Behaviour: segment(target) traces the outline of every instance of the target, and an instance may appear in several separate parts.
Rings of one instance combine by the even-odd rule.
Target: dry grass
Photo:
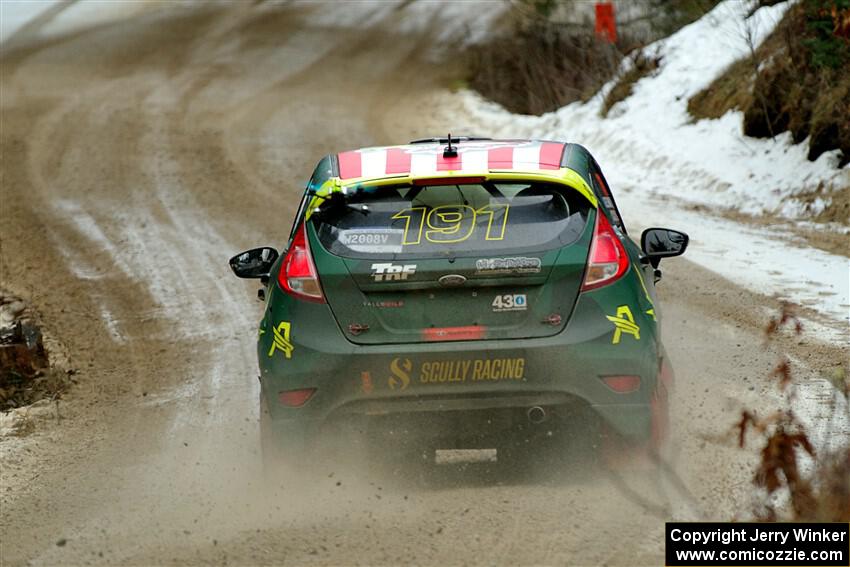
[[[589,100],[617,71],[622,55],[616,47],[599,40],[588,30],[566,30],[536,22],[513,32],[512,36],[499,37],[470,51],[470,87],[514,113],[537,115],[552,111],[572,102]]]
[[[830,203],[826,208],[815,217],[815,220],[819,222],[833,222],[845,225],[850,225],[850,190],[844,188],[831,192],[828,196]],[[847,254],[850,249],[850,243],[848,243],[845,236],[843,253]]]
[[[747,58],[735,62],[705,89],[693,96],[688,102],[688,113],[697,120],[704,119],[717,119],[732,110],[743,110],[752,104],[753,69]]]
[[[846,226],[850,225],[850,190],[846,187],[837,187],[831,184],[821,183],[810,192],[800,194],[795,197],[806,205],[812,204],[817,200],[823,200],[829,203],[823,210],[813,216],[813,221],[825,223],[836,223]],[[842,235],[842,241],[841,253],[846,255],[850,249],[846,235]]]
[[[706,88],[688,101],[688,111],[695,119],[716,118],[735,108],[744,112],[743,130],[746,135],[754,137],[772,137],[781,132],[790,131],[796,144],[809,139],[809,159],[814,160],[827,150],[842,149],[839,168],[850,161],[850,81],[850,38],[833,38],[815,26],[828,12],[823,11],[833,0],[806,0],[788,10],[776,28],[753,54],[736,62]]]
[[[723,217],[739,223],[745,223],[751,226],[773,228],[781,227],[784,232],[795,237],[793,241],[789,239],[788,244],[795,246],[816,248],[840,256],[850,256],[850,242],[848,242],[848,234],[829,228],[823,227],[818,224],[800,223],[772,213],[748,214],[735,209],[728,209],[721,212]],[[818,213],[814,213],[811,209],[818,193],[800,194],[793,198],[809,208],[805,215],[817,223],[833,223],[850,227],[850,192],[837,190],[833,192],[820,193],[821,198],[830,199],[828,207]],[[708,212],[708,208],[698,205],[692,205],[687,208],[701,212]]]
[[[799,412],[791,365],[788,358],[783,358],[771,374],[786,401],[786,408],[761,418],[754,411],[743,410],[737,427],[740,447],[745,447],[748,432],[755,431],[761,443],[759,464],[753,479],[754,485],[765,492],[765,499],[757,504],[756,518],[768,521],[850,522],[850,443],[830,448],[814,446],[806,426],[798,417]],[[833,412],[850,412],[850,380],[843,364],[832,378],[836,402],[833,408]],[[778,317],[770,321],[766,329],[767,339],[771,340],[786,327],[799,336],[803,326],[786,303]],[[787,490],[790,504],[788,509],[776,509],[773,496]],[[806,454],[814,464],[810,475],[799,468],[800,458]]]
[[[810,131],[810,146],[809,159],[815,159],[822,153],[839,147],[843,153],[842,164],[850,162],[850,118],[850,65],[847,65],[844,74],[830,73],[830,77],[821,79],[821,88],[817,88],[818,93],[811,110]],[[800,99],[806,96],[811,93],[800,93]]]
[[[72,379],[68,373],[57,369],[49,368],[35,372],[35,376],[29,377],[11,372],[4,373],[3,380],[3,386],[0,390],[0,409],[5,410],[27,406],[44,399],[51,400],[59,399],[72,383]]]
[[[684,26],[700,18],[717,4],[719,0],[648,0],[642,12],[627,19],[618,14],[618,34],[616,46],[595,37],[592,21],[578,22],[576,8],[582,0],[515,0],[505,22],[505,30],[469,51],[467,64],[469,68],[468,86],[515,113],[537,115],[552,111],[576,101],[586,102],[596,94],[602,86],[616,77],[623,57],[630,53],[639,53],[640,49],[654,41],[668,36]],[[614,88],[608,108],[629,96],[633,84],[652,70],[651,59],[647,59],[648,67],[638,66],[625,74]]]

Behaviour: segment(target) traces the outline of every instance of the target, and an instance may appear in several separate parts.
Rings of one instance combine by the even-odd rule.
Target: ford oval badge
[[[450,274],[442,276],[438,279],[439,283],[444,286],[459,286],[463,284],[467,281],[467,278],[462,275],[456,274]]]

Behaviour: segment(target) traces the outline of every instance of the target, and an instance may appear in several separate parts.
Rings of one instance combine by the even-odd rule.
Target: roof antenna
[[[454,157],[458,157],[457,147],[452,145],[452,137],[449,132],[447,139],[448,145],[444,148],[443,153],[444,158]]]

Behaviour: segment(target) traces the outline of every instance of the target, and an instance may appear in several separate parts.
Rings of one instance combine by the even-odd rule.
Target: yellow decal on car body
[[[649,293],[645,283],[643,275],[643,271],[639,266],[635,266],[635,271],[637,274],[643,290],[645,294],[646,298],[650,305],[654,308],[654,303]],[[653,310],[653,319],[655,319],[654,312]]]
[[[526,358],[518,357],[514,358],[495,358],[455,360],[434,360],[417,363],[416,368],[409,358],[394,358],[390,364],[391,375],[388,381],[389,388],[395,390],[405,390],[413,380],[421,384],[432,384],[499,381],[506,380],[524,380],[525,374]]]
[[[268,353],[269,358],[273,356],[275,350],[280,350],[284,355],[286,359],[290,359],[294,350],[294,347],[290,340],[290,336],[291,324],[288,322],[282,322],[272,329],[274,335],[272,345]]]
[[[395,358],[390,365],[390,370],[392,373],[388,380],[388,386],[394,390],[404,390],[410,385],[410,373],[412,369],[412,362],[407,358]]]
[[[506,204],[488,205],[475,209],[467,205],[444,205],[428,210],[424,207],[405,208],[393,215],[392,219],[404,219],[405,223],[402,239],[402,246],[420,245],[424,229],[425,241],[432,243],[455,243],[467,240],[475,231],[479,223],[479,217],[488,216],[485,240],[504,240],[510,206]],[[494,224],[499,210],[503,211],[499,222]]]
[[[636,340],[640,340],[640,331],[639,327],[635,322],[633,315],[630,309],[627,305],[622,305],[617,308],[616,316],[606,316],[608,320],[612,322],[615,326],[615,330],[612,340],[612,344],[619,344],[622,333],[626,333],[632,335]]]

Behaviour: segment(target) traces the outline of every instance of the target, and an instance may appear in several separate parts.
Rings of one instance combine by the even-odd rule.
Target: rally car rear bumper
[[[347,341],[323,304],[305,304],[302,309],[315,311],[313,317],[301,312],[295,320],[305,328],[289,328],[290,357],[272,348],[274,339],[263,340],[277,323],[263,320],[259,345],[260,377],[272,427],[287,442],[307,443],[330,424],[345,421],[364,424],[386,422],[387,415],[396,418],[395,423],[418,420],[425,414],[435,423],[460,413],[486,411],[501,415],[540,407],[556,417],[590,409],[609,429],[625,437],[646,440],[653,434],[653,405],[657,405],[659,359],[653,327],[648,325],[639,340],[631,336],[614,343],[611,336],[614,328],[591,294],[582,294],[564,331],[552,337],[503,341],[470,341],[364,346]],[[639,376],[641,385],[633,391],[617,392],[602,379],[611,376]],[[284,402],[286,392],[315,388],[310,398],[300,407],[289,407]],[[376,428],[365,425],[371,434]]]

